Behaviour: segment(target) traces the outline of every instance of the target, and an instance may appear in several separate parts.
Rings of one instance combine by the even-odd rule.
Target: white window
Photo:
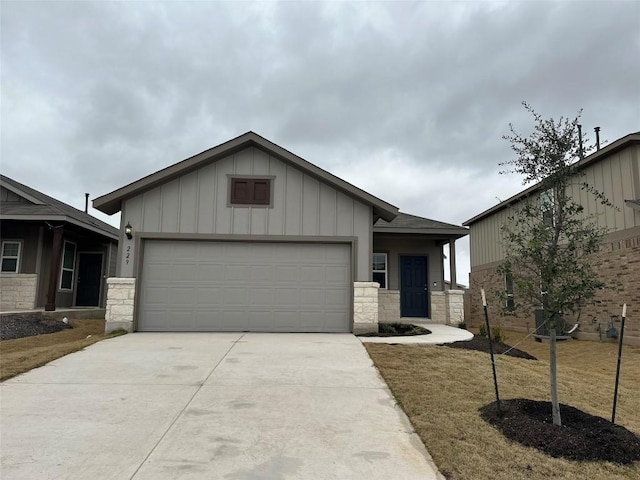
[[[76,245],[71,242],[65,241],[64,244],[60,277],[60,290],[72,290],[74,277],[76,253]]]
[[[385,289],[387,288],[387,253],[374,253],[373,256],[372,268],[373,272],[373,281],[380,284],[380,288]]]
[[[1,272],[8,273],[18,273],[19,269],[19,262],[21,246],[21,241],[2,241],[1,264]]]

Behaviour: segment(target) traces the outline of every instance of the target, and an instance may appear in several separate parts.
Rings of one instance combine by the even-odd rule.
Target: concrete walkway
[[[33,478],[104,479],[370,479],[443,479],[402,411],[398,408],[359,340],[351,334],[312,334],[134,333],[102,342],[0,384],[1,405],[0,418],[2,434],[0,476],[3,480]]]
[[[433,333],[426,335],[390,337],[359,337],[363,343],[377,343],[400,344],[437,344],[452,343],[458,341],[467,341],[473,339],[473,334],[467,330],[445,325],[421,322],[413,322],[414,324],[424,327]]]

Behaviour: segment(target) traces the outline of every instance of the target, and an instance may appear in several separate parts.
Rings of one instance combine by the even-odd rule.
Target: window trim
[[[228,194],[227,199],[229,207],[254,207],[269,208],[273,207],[274,189],[274,176],[264,175],[228,175]],[[245,202],[240,202],[234,198],[234,183],[239,180],[243,180],[251,183],[257,181],[266,181],[268,186],[268,201],[264,202],[255,202],[253,198],[252,198]]]
[[[60,270],[58,286],[58,291],[71,292],[74,290],[75,270],[77,262],[77,258],[78,252],[76,243],[66,240],[64,240],[62,251]],[[72,269],[64,267],[65,252],[68,244],[73,245],[74,249],[73,264]],[[66,271],[71,271],[71,284],[70,288],[66,288],[62,286],[63,274]]]
[[[3,240],[0,246],[0,273],[5,274],[17,274],[20,272],[20,268],[22,248],[22,240],[7,239]],[[18,244],[18,252],[16,256],[4,256],[4,247],[6,243],[13,244]],[[16,259],[16,269],[13,271],[2,271],[2,263],[5,258],[10,259]]]
[[[373,280],[373,273],[384,273],[385,284],[384,288],[383,286],[378,287],[381,289],[387,290],[389,289],[388,278],[389,266],[388,262],[389,256],[387,252],[373,252],[371,266],[372,264],[372,282]],[[374,255],[384,255],[385,270],[378,270],[374,269]]]
[[[513,283],[513,276],[508,273],[504,275],[505,295],[505,309],[509,312],[515,312],[515,303]]]

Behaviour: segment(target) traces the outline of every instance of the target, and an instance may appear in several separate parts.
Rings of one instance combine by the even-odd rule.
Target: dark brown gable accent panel
[[[237,205],[270,205],[271,195],[271,179],[255,179],[231,178],[231,185],[230,203]]]

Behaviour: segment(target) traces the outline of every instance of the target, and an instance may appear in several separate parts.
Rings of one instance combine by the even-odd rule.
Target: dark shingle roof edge
[[[0,218],[16,220],[64,220],[89,230],[94,231],[115,240],[119,240],[119,230],[112,226],[86,213],[4,175],[0,175],[0,184],[4,187],[30,201],[37,201],[31,206],[26,205],[12,206],[7,203],[3,204],[0,214]]]
[[[386,232],[391,233],[410,233],[433,234],[447,235],[459,238],[468,235],[468,229],[464,227],[405,213],[399,212],[397,217],[390,222],[385,221],[381,219],[374,224],[373,231],[380,233]]]

